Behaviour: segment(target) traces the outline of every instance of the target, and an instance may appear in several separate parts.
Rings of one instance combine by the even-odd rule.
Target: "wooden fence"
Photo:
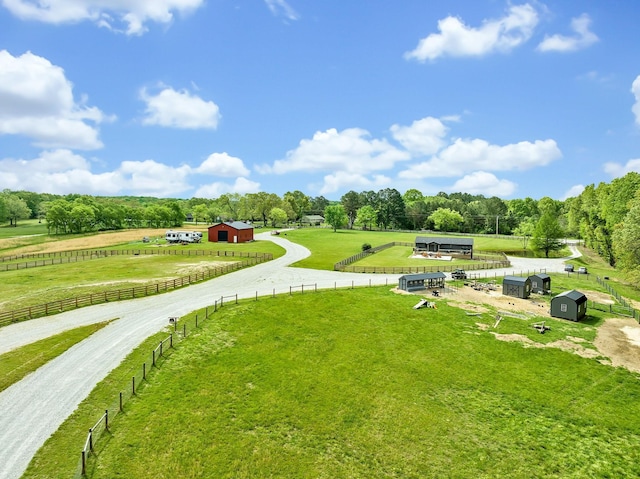
[[[265,253],[219,250],[162,249],[128,249],[126,250],[97,250],[75,251],[66,251],[54,253],[40,253],[19,255],[0,257],[0,268],[0,272],[11,271],[53,265],[64,264],[115,256],[161,255],[194,256],[218,256],[259,257]],[[32,261],[20,262],[16,262],[23,259],[32,259]]]
[[[334,270],[346,272],[367,273],[396,274],[424,273],[431,272],[450,272],[461,267],[460,265],[450,265],[444,264],[440,265],[418,266],[354,266],[352,264],[372,254],[395,246],[410,247],[415,246],[414,243],[406,242],[391,242],[370,249],[349,257],[334,264]],[[484,262],[474,263],[464,263],[464,269],[469,270],[474,270],[500,268],[509,267],[510,263],[504,254],[487,251],[474,252],[474,258]]]
[[[216,277],[239,269],[261,263],[272,259],[272,255],[268,253],[260,253],[260,254],[242,261],[231,263],[227,265],[210,268],[205,271],[154,284],[88,294],[32,306],[0,313],[0,326],[16,322],[59,313],[70,310],[101,303],[131,299],[162,293]]]

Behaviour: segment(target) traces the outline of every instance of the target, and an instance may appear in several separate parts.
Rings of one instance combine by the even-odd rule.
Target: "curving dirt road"
[[[110,324],[29,375],[0,394],[0,479],[13,479],[21,476],[34,454],[98,383],[146,338],[168,326],[168,317],[181,316],[192,311],[212,304],[217,298],[238,294],[238,298],[244,298],[289,292],[290,286],[315,285],[320,288],[373,285],[397,284],[399,275],[361,274],[286,267],[308,256],[310,252],[306,248],[263,232],[257,239],[274,241],[286,249],[286,254],[281,258],[182,289],[156,296],[114,303],[103,304],[11,325],[0,329],[0,354],[35,341],[78,326],[118,318]],[[513,267],[498,271],[498,275],[543,268],[549,271],[562,271],[564,259],[536,260],[510,258],[514,262]]]

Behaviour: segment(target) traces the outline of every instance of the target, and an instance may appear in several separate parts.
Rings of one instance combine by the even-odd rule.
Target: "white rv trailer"
[[[193,231],[182,231],[168,230],[165,235],[165,240],[169,243],[200,243],[202,239],[202,233]]]

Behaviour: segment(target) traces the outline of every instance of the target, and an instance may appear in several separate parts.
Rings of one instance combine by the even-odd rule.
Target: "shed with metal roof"
[[[566,319],[574,321],[578,321],[586,316],[587,306],[587,298],[585,294],[576,290],[570,290],[559,294],[551,299],[551,317]]]
[[[404,275],[399,278],[399,283],[398,288],[402,290],[410,292],[411,291],[433,288],[440,288],[444,287],[446,275],[441,272],[433,272],[431,273],[426,273],[410,274]]]
[[[224,222],[213,225],[208,228],[208,241],[213,242],[243,243],[254,240],[254,231],[253,226],[239,221],[234,221],[232,222]]]

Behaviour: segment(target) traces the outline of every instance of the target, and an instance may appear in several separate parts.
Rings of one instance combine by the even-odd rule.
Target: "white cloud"
[[[640,158],[638,159],[630,159],[627,163],[623,165],[619,163],[612,162],[608,162],[603,165],[603,170],[613,178],[621,177],[625,175],[630,172],[640,172]]]
[[[550,36],[545,36],[544,40],[538,45],[537,50],[545,52],[549,51],[566,52],[575,51],[581,49],[586,48],[598,41],[599,39],[596,35],[589,30],[591,19],[586,13],[579,17],[573,18],[571,22],[571,29],[575,32],[575,36],[566,36],[558,34]]]
[[[640,125],[640,75],[636,77],[636,78],[632,84],[631,90],[635,98],[635,102],[632,107],[632,111],[635,116],[635,120],[636,124]]]
[[[298,13],[292,8],[288,4],[285,0],[265,0],[265,2],[272,13],[276,16],[284,16],[288,20],[294,21],[299,19]]]
[[[358,189],[365,190],[383,188],[389,186],[392,181],[389,177],[382,175],[374,175],[370,178],[362,174],[347,172],[337,172],[334,174],[326,175],[323,180],[323,185],[318,189],[321,195],[333,193],[342,189]]]
[[[44,152],[37,158],[30,160],[8,158],[0,160],[0,168],[1,188],[6,188],[14,190],[25,190],[40,193],[65,194],[73,193],[99,195],[99,194],[108,195],[116,194],[121,191],[123,178],[116,172],[111,172],[95,174],[90,171],[90,163],[84,158],[65,149]]]
[[[245,193],[259,191],[260,184],[247,179],[249,172],[241,160],[224,153],[215,153],[210,156],[196,168],[186,165],[174,166],[161,163],[154,160],[134,161],[124,161],[112,171],[97,173],[92,172],[92,163],[83,157],[65,149],[43,151],[37,158],[28,160],[7,158],[0,160],[0,189],[23,190],[43,193],[64,194],[76,193],[98,195],[136,195],[166,197],[181,195],[194,189],[194,183],[201,183],[203,175],[222,177],[237,176],[234,184],[214,183],[201,187],[197,190]]]
[[[420,40],[417,47],[412,51],[405,53],[405,58],[409,60],[414,59],[421,62],[438,58],[444,56],[461,57],[472,56],[479,57],[496,51],[507,52],[527,41],[531,36],[538,22],[538,13],[529,3],[510,7],[506,16],[496,20],[485,21],[481,27],[475,28],[465,25],[459,18],[450,16],[437,22],[440,33],[434,33]]]
[[[565,194],[560,198],[563,201],[569,198],[576,197],[580,195],[584,190],[585,189],[584,185],[580,184],[572,186],[567,192],[566,190]]]
[[[220,118],[219,107],[213,102],[204,100],[186,91],[177,91],[171,88],[165,88],[155,96],[147,93],[146,89],[142,89],[140,96],[142,100],[146,102],[146,115],[142,122],[146,125],[156,125],[184,129],[216,129]]]
[[[399,177],[407,179],[414,179],[434,177],[448,177],[462,175],[480,169],[486,171],[498,171],[525,170],[546,165],[557,159],[561,158],[562,154],[554,140],[538,140],[534,142],[524,141],[502,146],[489,144],[487,141],[479,139],[467,140],[457,139],[454,143],[445,148],[437,156],[428,161],[413,165],[409,168],[399,173]]]
[[[517,185],[511,181],[498,179],[494,174],[482,171],[476,171],[458,180],[449,190],[455,192],[464,192],[472,194],[481,194],[489,196],[495,196],[502,197],[509,196],[515,192]]]
[[[288,152],[285,159],[275,161],[272,167],[262,167],[261,172],[273,172],[279,174],[295,171],[304,171],[308,172],[319,171],[341,171],[353,173],[364,174],[372,171],[390,169],[394,166],[396,162],[408,160],[410,156],[407,152],[400,150],[389,144],[386,140],[370,139],[368,131],[358,128],[350,128],[339,132],[335,129],[330,129],[323,132],[316,132],[312,139],[301,140],[297,148]]]
[[[251,173],[245,166],[241,158],[233,157],[224,152],[225,153],[212,153],[199,167],[195,169],[195,173],[223,177],[240,177],[247,176]]]
[[[189,190],[191,187],[187,181],[187,177],[191,172],[191,168],[186,165],[175,167],[167,165],[151,160],[146,160],[142,161],[123,161],[116,172],[124,179],[123,190],[136,191],[136,194],[146,196],[167,197],[179,194]]]
[[[445,145],[444,138],[448,129],[439,119],[431,117],[427,117],[420,120],[414,121],[411,126],[402,126],[395,124],[390,129],[393,136],[400,144],[410,152],[419,155],[433,155]]]
[[[99,123],[113,118],[107,118],[98,108],[85,106],[84,101],[76,102],[73,96],[73,85],[65,76],[64,69],[50,63],[47,59],[28,52],[16,58],[3,49],[0,53],[0,134],[19,135],[31,138],[35,145],[45,148],[97,149],[103,146],[99,139],[97,127],[86,122]]]
[[[201,198],[216,198],[225,193],[236,193],[240,194],[255,193],[260,191],[260,183],[252,181],[244,177],[236,178],[235,183],[231,184],[220,182],[216,182],[202,186],[195,192],[194,197]]]
[[[14,15],[24,20],[33,20],[46,23],[57,24],[85,21],[91,21],[102,27],[117,31],[122,31],[120,25],[124,24],[124,31],[129,35],[140,35],[147,30],[145,23],[150,21],[165,24],[170,23],[173,19],[174,12],[184,14],[196,9],[203,4],[205,0],[53,0],[41,1],[27,0],[3,0],[3,5]]]

